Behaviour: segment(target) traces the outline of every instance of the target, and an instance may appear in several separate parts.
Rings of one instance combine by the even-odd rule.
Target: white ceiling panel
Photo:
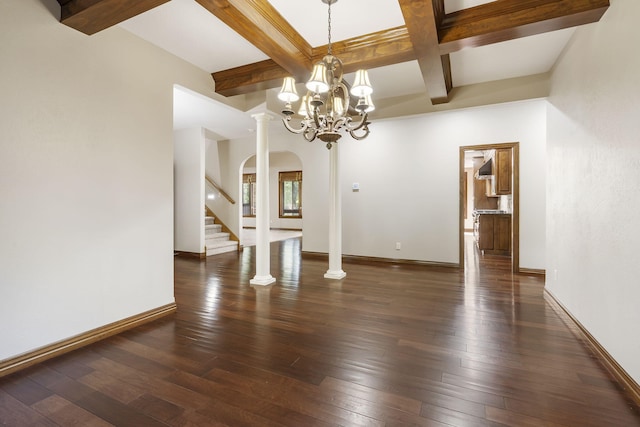
[[[576,29],[570,28],[562,30],[476,48],[461,50],[450,55],[453,81],[455,87],[472,84],[536,74],[547,72],[551,69],[566,44]]]
[[[339,41],[395,27],[404,25],[404,20],[397,0],[340,0],[331,6],[332,34],[332,41]],[[328,6],[320,0],[268,0],[278,11],[312,47],[327,45],[328,27],[327,19]]]
[[[419,93],[425,93],[426,89],[420,68],[417,61],[411,61],[368,70],[370,80],[374,90],[372,97],[375,104],[378,100],[382,99]],[[346,78],[351,84],[354,79],[353,75],[347,75]]]
[[[212,14],[193,0],[172,0],[145,13],[132,18],[118,25],[119,26],[187,61],[207,72],[219,71],[268,59],[266,55],[228,27]]]

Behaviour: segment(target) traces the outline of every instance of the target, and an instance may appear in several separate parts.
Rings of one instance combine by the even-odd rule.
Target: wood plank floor
[[[542,278],[511,274],[508,260],[500,257],[482,257],[469,248],[466,271],[418,266],[344,262],[347,277],[342,282],[323,279],[328,262],[300,257],[300,238],[272,243],[272,275],[278,279],[274,286],[258,289],[247,285],[255,273],[254,247],[202,261],[176,258],[175,265],[177,313],[0,380],[0,425],[17,426],[546,426],[640,426],[640,411],[544,299]]]

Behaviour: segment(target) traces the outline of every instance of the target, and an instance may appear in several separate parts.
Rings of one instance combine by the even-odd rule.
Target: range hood
[[[492,159],[490,159],[486,162],[479,168],[477,172],[476,179],[489,179],[492,177],[493,167],[492,163]]]

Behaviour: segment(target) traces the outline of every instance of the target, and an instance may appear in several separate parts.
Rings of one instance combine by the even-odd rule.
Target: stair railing
[[[228,201],[232,204],[236,204],[236,201],[227,194],[216,182],[207,175],[205,173],[205,180],[215,189]]]

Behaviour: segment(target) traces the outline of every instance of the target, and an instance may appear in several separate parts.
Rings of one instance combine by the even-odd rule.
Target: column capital
[[[259,122],[262,121],[266,121],[271,120],[275,117],[270,113],[266,112],[259,112],[261,113],[256,113],[251,115],[252,118]]]

